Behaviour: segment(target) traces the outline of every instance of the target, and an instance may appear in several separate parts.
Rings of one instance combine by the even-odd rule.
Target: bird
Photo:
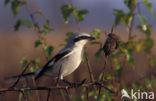
[[[81,33],[76,33],[72,34],[70,38],[69,38],[67,43],[65,47],[59,51],[56,55],[45,64],[42,69],[40,69],[34,72],[30,72],[22,75],[22,77],[26,77],[33,76],[35,77],[35,80],[37,80],[44,75],[52,77],[59,78],[61,80],[65,79],[63,78],[75,71],[79,66],[82,60],[84,53],[84,47],[87,42],[93,40],[95,40],[96,39],[89,34],[88,33],[80,32]],[[16,76],[11,77],[11,79],[16,79],[20,76],[18,75]]]
[[[106,40],[103,47],[102,48],[103,52],[104,51],[106,57],[107,57],[117,49],[118,49],[120,42],[120,37],[117,35],[113,33],[109,33],[107,36]]]

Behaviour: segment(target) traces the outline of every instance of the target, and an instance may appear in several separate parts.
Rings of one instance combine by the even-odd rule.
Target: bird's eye
[[[88,38],[88,36],[80,36],[76,38],[75,37],[74,42],[79,42],[77,41],[83,40]]]

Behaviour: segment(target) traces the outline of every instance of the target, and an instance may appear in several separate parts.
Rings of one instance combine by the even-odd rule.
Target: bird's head
[[[78,47],[82,46],[83,47],[87,42],[95,39],[95,38],[90,35],[91,34],[84,33],[80,32],[82,33],[74,33],[69,39],[67,44],[68,48],[70,46]]]

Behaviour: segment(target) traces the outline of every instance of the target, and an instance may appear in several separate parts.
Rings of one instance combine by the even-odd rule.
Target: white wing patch
[[[48,64],[49,67],[53,65],[56,59],[55,59]]]

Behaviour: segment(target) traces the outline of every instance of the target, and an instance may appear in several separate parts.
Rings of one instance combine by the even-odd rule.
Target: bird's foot
[[[75,87],[79,87],[85,83],[86,79],[82,80],[81,82],[77,83],[72,83],[66,80],[63,80],[64,83],[68,85],[66,86]]]

